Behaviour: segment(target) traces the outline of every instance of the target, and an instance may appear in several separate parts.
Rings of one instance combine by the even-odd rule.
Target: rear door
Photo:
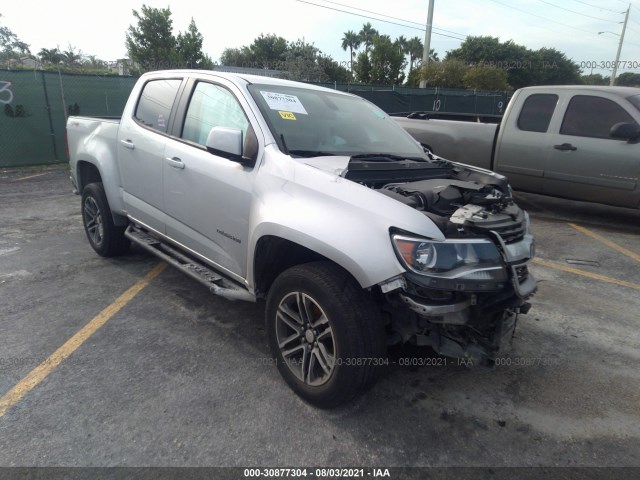
[[[640,145],[617,139],[608,136],[612,126],[620,122],[637,123],[629,112],[619,102],[618,97],[612,95],[576,94],[567,99],[566,110],[563,116],[559,118],[550,136],[552,149],[546,164],[543,190],[545,194],[581,200],[636,207],[639,201],[636,189],[640,172]]]
[[[182,102],[174,131],[175,137],[167,142],[164,158],[164,195],[167,236],[227,272],[235,275],[238,280],[246,278],[248,229],[254,181],[258,168],[245,166],[235,161],[210,153],[205,146],[209,131],[216,126],[241,129],[245,140],[250,129],[259,130],[246,101],[235,86],[223,79],[208,81],[192,79],[183,95],[188,101]]]
[[[176,102],[177,95],[182,83],[182,78],[170,78],[166,79],[151,79],[144,85],[132,118],[123,118],[118,133],[118,163],[120,169],[125,207],[130,216],[156,231],[164,233],[164,215],[163,178],[164,153],[168,128]]]

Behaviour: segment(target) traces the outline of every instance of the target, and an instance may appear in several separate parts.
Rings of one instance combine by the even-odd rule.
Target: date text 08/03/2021
[[[293,478],[306,477],[329,478],[362,478],[371,477],[376,478],[380,477],[387,478],[391,478],[391,474],[388,468],[247,468],[243,470],[243,478],[271,478],[288,477]]]

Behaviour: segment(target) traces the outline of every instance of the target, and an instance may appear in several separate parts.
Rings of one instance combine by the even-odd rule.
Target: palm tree
[[[65,65],[72,67],[79,65],[83,59],[83,55],[81,50],[76,51],[76,47],[72,46],[69,42],[67,50],[62,52],[62,60]]]
[[[424,48],[423,44],[419,37],[416,36],[407,41],[405,53],[409,54],[409,74],[410,76],[414,66],[414,62],[418,59],[422,57]]]
[[[408,42],[406,38],[402,35],[396,39],[395,43],[398,47],[401,53],[405,54],[408,53],[407,50]]]
[[[373,43],[373,39],[378,35],[378,31],[372,27],[371,23],[367,22],[366,24],[363,24],[363,27],[359,33],[360,41],[365,47],[365,51],[368,55],[368,49]]]
[[[359,35],[353,31],[349,30],[350,31],[345,32],[341,42],[342,49],[346,51],[348,47],[350,54],[350,62],[349,62],[351,73],[351,77],[353,80],[353,50],[357,50],[361,44],[361,40]]]
[[[62,54],[58,48],[49,49],[43,48],[38,52],[38,56],[43,64],[55,65],[59,64],[62,60]]]

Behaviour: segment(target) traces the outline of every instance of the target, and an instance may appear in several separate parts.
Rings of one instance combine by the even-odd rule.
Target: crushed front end
[[[444,241],[420,237],[409,232],[394,230],[390,231],[390,241],[398,259],[406,270],[405,274],[380,284],[391,343],[409,342],[431,347],[441,355],[465,359],[466,364],[490,366],[510,345],[519,314],[526,314],[531,306],[528,300],[536,291],[536,283],[527,266],[535,252],[528,214],[515,204],[505,177],[489,172],[436,159],[431,170],[420,169],[419,179],[406,178],[392,183],[376,182],[367,185],[383,194],[421,211],[436,224],[445,236]],[[349,169],[353,177],[357,177],[361,166],[353,163]],[[366,166],[370,180],[372,169],[381,168],[374,164]]]

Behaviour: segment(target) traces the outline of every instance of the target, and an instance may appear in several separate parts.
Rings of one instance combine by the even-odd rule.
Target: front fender
[[[429,218],[412,208],[366,187],[327,172],[295,162],[284,169],[272,169],[273,159],[267,159],[257,179],[256,201],[251,214],[248,265],[248,284],[254,285],[254,255],[258,241],[267,235],[283,238],[307,248],[333,261],[348,271],[365,289],[400,274],[405,271],[396,257],[390,238],[390,228],[396,228],[434,239],[443,240],[444,235]],[[286,178],[278,174],[287,170],[291,179]]]

